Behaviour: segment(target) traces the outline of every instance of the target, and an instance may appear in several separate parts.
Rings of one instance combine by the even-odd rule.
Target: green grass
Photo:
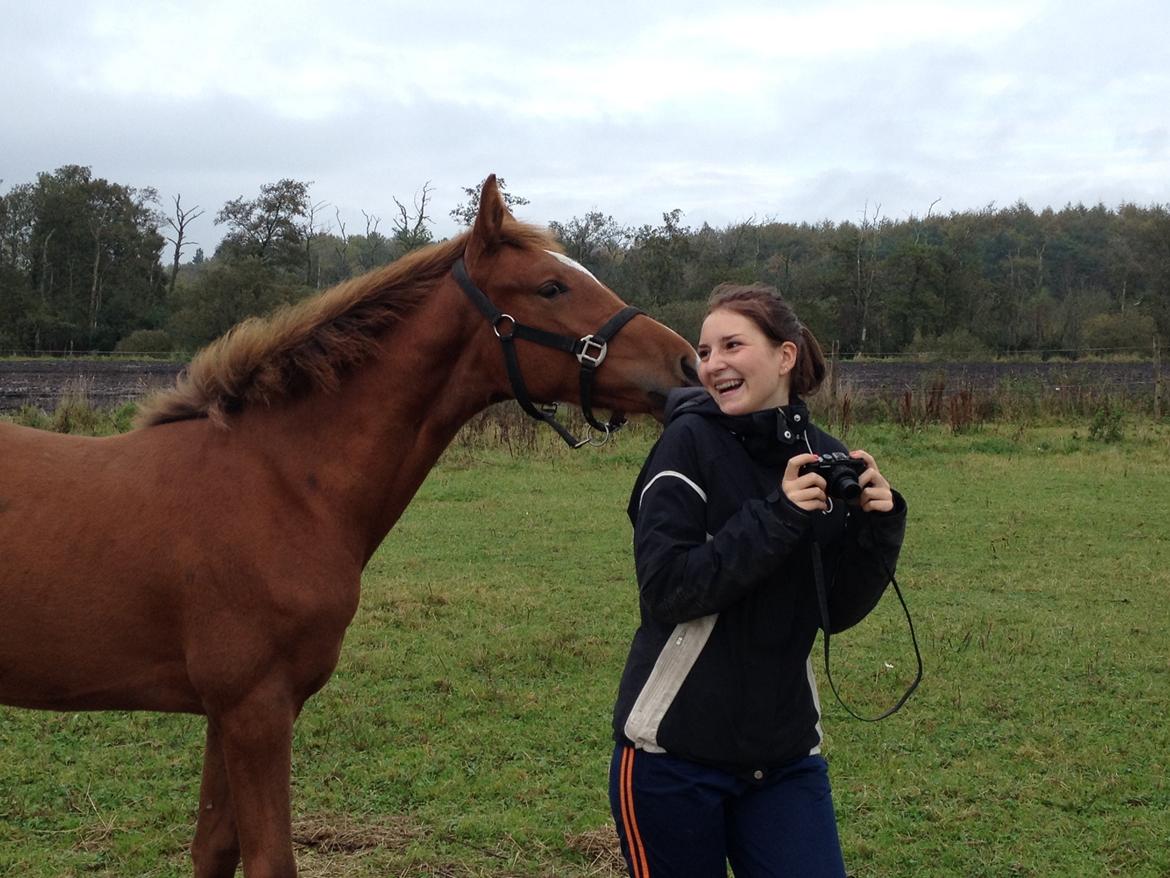
[[[848,719],[822,683],[827,745],[847,862],[854,876],[1170,876],[1169,723],[1170,469],[1167,426],[1129,418],[1119,442],[1095,441],[1082,426],[988,427],[955,437],[942,428],[855,427],[847,441],[870,450],[911,505],[911,522],[898,578],[913,609],[927,676],[903,712],[879,724]],[[309,876],[609,876],[607,781],[610,706],[637,612],[625,498],[652,436],[643,428],[605,449],[572,453],[541,443],[526,457],[460,443],[448,453],[367,568],[362,602],[333,680],[305,707],[295,742],[294,803],[302,871]],[[202,742],[199,719],[138,714],[48,714],[0,708],[0,876],[174,876],[190,874],[185,853],[193,828]],[[892,594],[862,626],[833,639],[834,676],[848,702],[870,712],[893,700],[909,676],[913,654]]]

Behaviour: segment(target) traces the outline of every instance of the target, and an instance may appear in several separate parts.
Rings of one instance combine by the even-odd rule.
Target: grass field
[[[1085,427],[985,427],[967,435],[875,425],[854,430],[848,444],[869,449],[910,504],[911,519],[898,577],[913,611],[927,676],[903,712],[879,724],[848,719],[822,684],[827,745],[847,863],[854,876],[1170,876],[1170,611],[1170,428],[1130,419],[1119,442],[1094,441]],[[644,428],[607,449],[568,453],[540,446],[531,458],[458,446],[445,457],[367,569],[362,603],[332,682],[308,704],[298,725],[293,764],[298,859],[306,876],[615,876],[606,792],[611,702],[636,615],[625,498],[653,434]],[[141,714],[48,714],[0,708],[0,876],[179,876],[189,874],[186,850],[193,829],[202,741],[199,719]],[[870,711],[893,699],[911,672],[912,655],[900,611],[891,594],[863,625],[833,640],[834,676],[848,701]]]

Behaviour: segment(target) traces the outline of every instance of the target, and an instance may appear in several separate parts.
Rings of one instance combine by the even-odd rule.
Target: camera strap
[[[894,576],[879,553],[879,558],[901,604],[909,629],[917,663],[916,676],[907,689],[894,705],[877,716],[871,717],[859,715],[843,701],[831,676],[830,663],[830,624],[827,592],[824,580],[824,575],[820,544],[814,541],[811,545],[811,551],[815,585],[822,623],[824,660],[826,675],[831,689],[837,700],[850,715],[859,720],[867,722],[876,722],[888,717],[900,709],[919,685],[923,674],[923,664],[912,620],[906,603]]]

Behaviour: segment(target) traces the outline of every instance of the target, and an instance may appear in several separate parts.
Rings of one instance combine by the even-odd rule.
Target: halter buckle
[[[596,341],[594,335],[588,335],[578,340],[582,348],[576,355],[579,363],[583,366],[587,365],[593,368],[599,367],[606,357],[607,351],[607,341]]]

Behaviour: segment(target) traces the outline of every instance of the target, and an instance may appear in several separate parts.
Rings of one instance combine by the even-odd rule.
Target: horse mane
[[[383,331],[402,320],[463,254],[471,232],[411,252],[384,267],[339,284],[314,297],[281,308],[269,316],[248,318],[199,352],[177,380],[176,385],[147,399],[137,418],[137,427],[147,427],[183,420],[207,418],[219,426],[226,426],[227,417],[255,404],[270,405],[318,390],[335,391],[344,375],[373,354]],[[561,249],[545,230],[517,221],[506,213],[498,243],[529,249]]]

